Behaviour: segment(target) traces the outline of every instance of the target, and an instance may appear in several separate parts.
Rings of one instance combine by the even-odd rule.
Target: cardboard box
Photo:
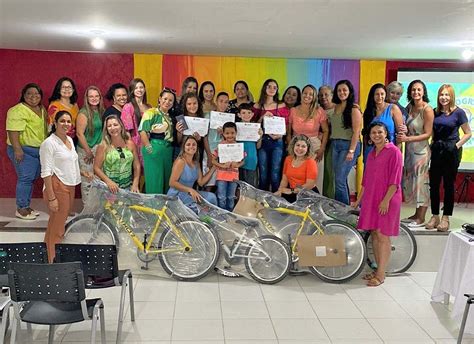
[[[347,258],[344,237],[341,235],[300,235],[298,239],[297,247],[299,260],[298,263],[299,266],[323,266],[327,267],[334,266],[343,266],[347,264]]]

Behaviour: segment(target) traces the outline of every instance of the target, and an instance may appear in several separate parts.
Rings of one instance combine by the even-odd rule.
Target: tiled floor
[[[417,272],[394,277],[388,277],[382,286],[375,288],[366,287],[360,277],[342,285],[327,284],[310,275],[294,277],[290,276],[277,285],[260,285],[245,278],[232,279],[212,274],[198,282],[189,283],[135,273],[134,277],[136,321],[131,322],[127,303],[123,332],[123,343],[199,344],[204,343],[253,344],[340,343],[455,343],[459,324],[451,319],[448,307],[430,302],[430,293],[437,273]],[[105,304],[106,333],[108,344],[115,341],[118,313],[119,288],[89,292],[88,297],[102,297]],[[83,343],[89,341],[90,322],[58,327],[55,337],[55,343]],[[42,240],[43,230],[14,230],[10,222],[7,228],[0,229],[1,241],[27,241]],[[20,337],[22,343],[47,343],[47,326],[34,326],[30,335],[23,325]],[[12,221],[8,215],[9,207],[0,210],[0,221]],[[466,336],[463,343],[474,344],[474,336]],[[29,227],[29,223],[22,222],[14,227]]]

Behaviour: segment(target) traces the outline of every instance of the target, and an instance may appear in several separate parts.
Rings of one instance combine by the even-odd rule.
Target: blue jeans
[[[33,189],[33,183],[40,175],[41,170],[39,154],[39,148],[26,146],[22,146],[24,154],[23,160],[18,164],[15,160],[13,147],[7,144],[7,153],[14,166],[17,175],[16,194],[16,202],[17,208],[28,208],[30,205]]]
[[[217,188],[217,202],[219,207],[226,210],[231,211],[233,210],[235,201],[235,196],[237,185],[237,183],[233,182],[217,180],[216,182]]]
[[[197,214],[198,212],[198,208],[196,204],[190,195],[186,192],[179,192],[177,195],[180,200],[189,208],[194,212]],[[217,205],[217,199],[215,194],[210,192],[202,191],[198,191],[201,196],[207,201],[213,205]]]
[[[261,147],[258,151],[259,182],[259,189],[265,190],[269,190],[269,183],[271,186],[271,191],[275,192],[279,187],[281,179],[281,174],[283,154],[284,147],[282,139],[274,140],[267,135],[264,134]]]
[[[346,156],[350,147],[350,141],[348,140],[336,139],[332,141],[333,164],[335,183],[335,199],[339,201],[348,205],[350,204],[349,195],[349,189],[347,181],[347,178],[353,166],[355,165],[360,154],[360,142],[357,144],[354,155],[352,161],[346,161]]]

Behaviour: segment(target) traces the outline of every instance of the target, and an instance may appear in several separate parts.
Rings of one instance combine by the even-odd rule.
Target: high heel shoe
[[[425,228],[431,230],[437,228],[440,223],[440,220],[438,216],[435,216],[433,215],[430,220],[426,223]]]

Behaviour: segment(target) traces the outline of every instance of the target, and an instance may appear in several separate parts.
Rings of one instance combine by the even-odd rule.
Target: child
[[[213,165],[212,161],[213,157],[213,153],[217,148],[218,145],[221,141],[221,129],[213,129],[209,128],[209,131],[207,136],[203,138],[205,152],[202,163],[203,169],[203,174],[206,174]],[[225,92],[220,92],[217,96],[216,100],[217,110],[219,112],[225,112],[227,109],[229,101],[229,95]],[[211,191],[216,184],[216,174],[214,174],[206,185],[206,191]],[[210,112],[206,112],[203,117],[210,119]]]
[[[257,153],[257,149],[260,149],[261,145],[262,131],[260,128],[259,132],[260,138],[257,142],[249,141],[242,141],[244,145],[244,149],[245,155],[244,163],[239,170],[240,180],[244,181],[252,186],[257,187]],[[250,123],[254,116],[252,109],[252,104],[248,103],[242,103],[238,108],[238,116],[242,122]]]
[[[216,149],[214,153],[212,162],[217,168],[216,178],[218,206],[229,211],[233,210],[237,184],[233,181],[239,177],[239,168],[244,164],[244,160],[237,162],[231,161],[233,162],[219,163],[218,160],[218,150]],[[219,143],[226,144],[235,144],[237,132],[236,124],[232,122],[226,122],[223,127],[223,134],[224,140]]]

